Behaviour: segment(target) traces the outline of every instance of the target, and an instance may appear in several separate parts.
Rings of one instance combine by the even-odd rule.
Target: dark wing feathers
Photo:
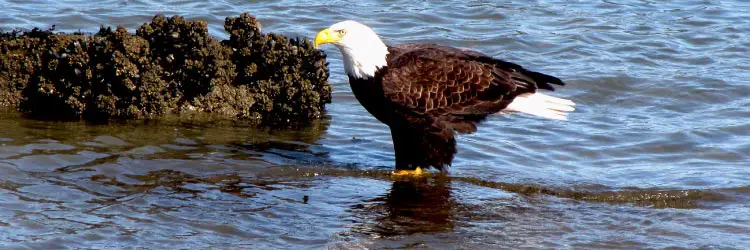
[[[476,124],[484,119],[490,114],[500,112],[518,95],[525,93],[534,93],[538,88],[553,90],[552,84],[563,85],[562,81],[554,77],[527,70],[518,65],[489,57],[477,52],[436,45],[407,44],[389,48],[388,66],[380,71],[383,93],[392,110],[394,119],[389,122],[393,136],[396,158],[396,167],[402,169],[431,166],[440,169],[445,165],[450,165],[456,151],[453,131],[461,133],[472,133],[477,131]]]
[[[472,103],[479,94],[486,93],[491,88],[499,89],[503,93],[509,86],[492,85],[492,69],[481,63],[467,63],[457,57],[448,57],[437,59],[440,55],[440,51],[420,49],[415,51],[408,52],[392,60],[389,64],[388,71],[383,77],[383,88],[386,96],[395,102],[421,113],[435,112],[439,113],[455,111]]]
[[[430,116],[443,121],[447,126],[460,133],[471,133],[476,131],[476,122],[480,121],[490,114],[498,112],[505,108],[515,96],[525,93],[534,93],[538,88],[554,90],[550,84],[563,84],[558,78],[527,70],[518,65],[492,58],[477,52],[436,45],[420,45],[408,44],[389,48],[388,69],[382,77],[384,93],[391,101],[412,111],[416,114]]]
[[[483,54],[479,52],[439,45],[431,44],[402,44],[404,45],[393,46],[389,47],[389,58],[397,58],[406,53],[413,52],[420,50],[438,50],[442,54],[446,56],[450,56],[494,66],[495,67],[508,73],[512,74],[513,79],[519,80],[519,83],[526,83],[535,84],[538,89],[555,90],[551,84],[560,85],[566,85],[560,79],[552,76],[537,72],[527,70],[517,64],[497,59]]]

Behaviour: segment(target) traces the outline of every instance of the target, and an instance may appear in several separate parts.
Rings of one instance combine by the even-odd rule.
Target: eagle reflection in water
[[[444,232],[453,230],[454,226],[453,219],[455,212],[455,202],[451,195],[450,179],[446,177],[436,177],[417,180],[395,181],[388,193],[352,206],[351,211],[356,219],[352,231],[356,234],[365,234],[379,237],[383,237],[431,232]]]

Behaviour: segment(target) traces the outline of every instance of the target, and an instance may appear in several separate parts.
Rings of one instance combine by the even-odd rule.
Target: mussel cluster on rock
[[[54,27],[47,30],[37,29],[22,31],[0,32],[0,106],[16,107],[33,117],[44,119],[72,120],[81,119],[96,121],[114,119],[147,118],[164,114],[181,113],[191,111],[216,113],[239,119],[249,119],[266,122],[306,121],[320,116],[326,103],[331,102],[331,88],[327,81],[328,71],[325,55],[305,39],[289,39],[281,35],[261,33],[260,22],[246,13],[238,17],[226,19],[225,28],[231,35],[229,40],[220,41],[208,35],[207,23],[203,21],[189,21],[179,16],[169,17],[157,16],[150,22],[139,27],[134,34],[121,27],[103,27],[94,35],[54,33]]]

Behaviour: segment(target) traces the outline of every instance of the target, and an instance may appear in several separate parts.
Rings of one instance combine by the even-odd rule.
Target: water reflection
[[[179,193],[196,195],[207,190],[186,188],[185,186],[193,184],[201,184],[207,187],[214,187],[222,192],[233,195],[245,198],[249,198],[253,196],[242,191],[250,186],[243,184],[242,178],[236,174],[226,174],[203,177],[175,170],[165,169],[161,170],[151,171],[141,175],[123,175],[129,180],[121,180],[114,176],[98,175],[94,175],[90,177],[91,180],[105,186],[113,186],[121,188],[125,193],[139,193],[158,188],[165,188],[173,193]],[[262,186],[269,185],[264,182]]]
[[[406,180],[394,181],[389,192],[376,198],[365,200],[362,204],[352,205],[350,209],[359,222],[353,226],[353,232],[380,237],[384,237],[415,234],[415,233],[442,232],[451,231],[454,227],[454,219],[456,201],[451,196],[451,180],[446,177],[440,177],[415,180]]]
[[[164,117],[157,120],[143,120],[114,122],[104,125],[94,125],[83,122],[57,122],[21,119],[21,115],[5,110],[0,110],[0,126],[3,130],[0,158],[9,159],[20,159],[27,156],[38,155],[48,155],[53,150],[58,153],[75,154],[82,152],[93,152],[106,155],[98,155],[81,165],[69,165],[64,167],[73,168],[90,167],[106,163],[118,162],[124,156],[140,159],[192,159],[207,157],[240,160],[252,160],[274,164],[294,162],[328,162],[326,152],[314,149],[321,138],[326,134],[330,124],[328,118],[293,127],[270,128],[258,126],[247,122],[218,119],[209,115],[184,116],[180,117],[174,116]]]

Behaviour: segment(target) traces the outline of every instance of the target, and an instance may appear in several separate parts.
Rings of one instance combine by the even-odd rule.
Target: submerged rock
[[[34,29],[27,32],[12,31],[0,34],[0,106],[18,106],[20,110],[36,118],[68,120],[81,119],[99,121],[112,119],[149,118],[157,115],[197,111],[221,114],[233,118],[255,120],[259,122],[293,122],[306,121],[320,116],[326,103],[331,102],[331,88],[327,81],[328,71],[324,53],[315,49],[308,40],[288,39],[278,34],[263,34],[259,22],[248,14],[226,19],[225,29],[231,34],[230,40],[220,41],[208,35],[207,24],[203,21],[187,21],[179,16],[169,17],[157,16],[150,22],[139,27],[134,35],[122,27],[103,27],[95,35],[53,33],[53,28],[46,30]]]

